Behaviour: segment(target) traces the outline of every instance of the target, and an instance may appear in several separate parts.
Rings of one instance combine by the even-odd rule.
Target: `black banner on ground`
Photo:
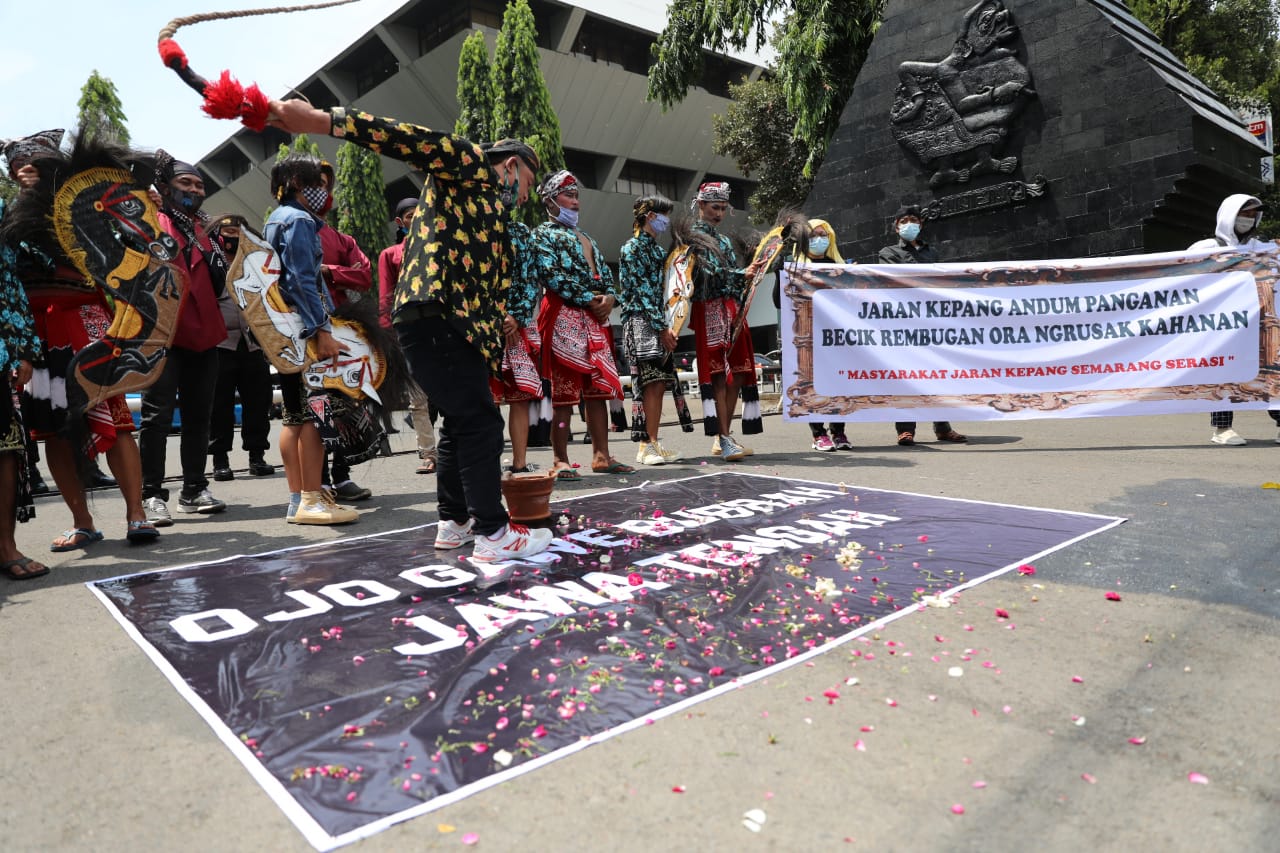
[[[524,565],[509,586],[476,592],[467,553],[433,551],[433,526],[102,581],[90,585],[317,848],[329,849],[433,809],[589,744],[807,657],[920,606],[926,596],[944,595],[1120,523],[1121,519],[736,474],[719,474],[595,495],[555,505],[560,525],[551,551]]]

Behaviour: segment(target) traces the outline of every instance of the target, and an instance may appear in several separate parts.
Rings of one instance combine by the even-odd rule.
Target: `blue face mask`
[[[898,232],[901,238],[907,242],[913,242],[919,237],[921,230],[921,224],[913,222],[902,223],[898,227]]]
[[[562,224],[572,228],[577,226],[579,215],[578,211],[561,207],[556,215],[555,219]]]
[[[654,218],[649,222],[655,234],[660,235],[666,232],[669,226],[670,221],[668,216],[661,214],[655,214]]]
[[[808,254],[812,257],[821,257],[825,255],[830,245],[830,241],[828,237],[822,236],[810,238]]]

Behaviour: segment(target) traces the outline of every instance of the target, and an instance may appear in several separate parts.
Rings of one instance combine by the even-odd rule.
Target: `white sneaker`
[[[531,528],[512,522],[491,536],[476,537],[472,560],[481,563],[494,563],[510,561],[533,555],[546,550],[553,537],[552,530]]]
[[[442,519],[437,526],[437,533],[434,544],[435,549],[447,550],[458,548],[465,544],[473,541],[475,537],[472,531],[473,519],[469,518],[464,525],[447,519]]]
[[[671,463],[682,461],[682,457],[679,452],[667,449],[658,442],[654,441],[654,445],[657,449],[657,452],[663,457],[666,462]]]
[[[360,517],[356,511],[330,503],[321,492],[303,491],[301,498],[301,503],[290,521],[295,524],[304,524],[323,525],[344,524],[356,521]]]
[[[1231,428],[1221,428],[1215,430],[1210,442],[1221,445],[1238,446],[1247,444],[1247,441]]]
[[[720,436],[721,455],[724,460],[729,461],[738,461],[752,454],[752,451],[742,446],[731,436]]]
[[[173,520],[163,499],[157,496],[143,499],[143,507],[147,520],[155,527],[173,526]]]
[[[721,439],[718,435],[713,442],[711,451],[713,455],[718,456],[722,455]]]
[[[645,459],[649,452],[650,443],[646,441],[643,441],[638,444],[636,458],[637,463],[642,464],[661,464],[659,463],[647,463]]]
[[[647,442],[642,444],[643,452],[637,456],[637,460],[640,464],[652,466],[663,465],[669,460],[661,453],[662,449],[657,441],[651,443]]]

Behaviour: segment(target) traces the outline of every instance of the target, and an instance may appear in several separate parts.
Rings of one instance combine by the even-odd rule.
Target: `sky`
[[[238,122],[211,120],[200,109],[201,98],[160,62],[156,47],[158,33],[172,18],[215,10],[256,8],[289,3],[260,0],[128,0],[120,4],[96,0],[48,0],[43,8],[26,0],[0,0],[0,31],[6,34],[4,51],[0,56],[0,139],[9,139],[52,128],[75,129],[81,87],[95,69],[116,85],[134,147],[150,150],[161,146],[179,159],[193,162],[204,157],[239,128]],[[281,97],[407,0],[363,0],[332,9],[194,24],[179,30],[174,38],[186,52],[192,68],[211,79],[227,68],[245,85],[255,81],[268,96]]]

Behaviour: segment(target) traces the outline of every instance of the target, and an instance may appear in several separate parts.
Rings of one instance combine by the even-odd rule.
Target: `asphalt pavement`
[[[948,609],[929,608],[828,654],[551,764],[347,849],[458,850],[469,832],[477,850],[595,850],[1266,851],[1280,844],[1280,725],[1277,721],[1280,599],[1280,491],[1262,487],[1280,476],[1276,428],[1264,412],[1243,412],[1235,421],[1247,447],[1211,446],[1207,415],[962,423],[970,444],[939,446],[923,423],[917,447],[898,448],[891,424],[850,424],[851,453],[811,451],[807,426],[767,416],[765,435],[749,437],[757,455],[736,464],[714,458],[703,435],[664,428],[664,442],[690,461],[621,477],[585,474],[582,482],[558,486],[557,497],[725,469],[925,494],[1123,516],[1128,523],[1038,560],[1034,576],[1007,575],[967,591]],[[230,508],[217,516],[179,515],[154,546],[129,547],[118,492],[95,491],[91,507],[108,540],[81,551],[51,555],[47,545],[70,521],[58,496],[39,499],[37,519],[18,528],[19,545],[54,568],[49,576],[29,582],[0,581],[1,715],[8,733],[0,757],[0,847],[7,851],[304,851],[309,845],[84,585],[94,579],[434,522],[434,477],[415,474],[410,429],[392,437],[398,454],[356,468],[355,479],[375,492],[355,526],[327,529],[284,524],[284,477],[250,478],[239,450],[237,479],[212,486]],[[757,833],[743,826],[743,814],[757,808],[768,817]],[[952,676],[943,649],[966,660],[962,677]],[[630,462],[635,446],[616,433],[617,456]],[[575,444],[571,454],[586,467],[589,449]],[[549,466],[549,450],[533,450],[531,461]],[[828,705],[822,693],[840,684],[840,700]],[[170,473],[177,475],[177,437],[169,452]]]

